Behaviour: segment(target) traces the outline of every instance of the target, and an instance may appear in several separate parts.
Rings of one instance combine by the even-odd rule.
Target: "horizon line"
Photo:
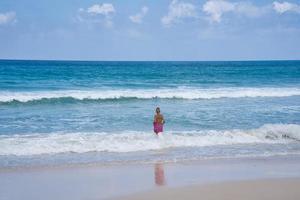
[[[255,60],[255,59],[235,60],[88,60],[82,59],[84,60],[74,59],[5,59],[0,58],[0,61],[42,61],[40,62],[47,61],[51,61],[70,62],[255,62],[259,61],[263,62],[274,61],[300,61],[300,59],[261,59]]]

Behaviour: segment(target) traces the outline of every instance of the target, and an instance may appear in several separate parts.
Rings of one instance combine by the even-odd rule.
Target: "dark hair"
[[[156,109],[157,114],[159,111],[160,113],[160,108],[158,106]]]

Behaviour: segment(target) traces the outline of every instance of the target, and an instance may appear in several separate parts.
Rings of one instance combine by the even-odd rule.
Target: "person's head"
[[[160,108],[158,106],[156,109],[156,113],[159,114],[160,112]]]

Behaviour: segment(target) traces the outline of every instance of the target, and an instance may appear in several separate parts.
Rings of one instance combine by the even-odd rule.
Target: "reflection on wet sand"
[[[158,186],[162,186],[166,184],[165,176],[164,171],[164,167],[162,163],[156,163],[154,168],[155,170],[155,184]]]

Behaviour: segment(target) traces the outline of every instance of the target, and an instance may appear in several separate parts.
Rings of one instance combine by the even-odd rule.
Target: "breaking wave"
[[[24,135],[4,135],[0,136],[0,155],[4,156],[6,155],[27,156],[44,154],[75,153],[98,152],[112,152],[119,153],[126,152],[147,151],[164,149],[169,148],[200,147],[219,145],[252,144],[263,143],[287,143],[300,141],[300,125],[294,124],[267,124],[256,129],[242,130],[238,129],[228,130],[208,130],[198,131],[176,132],[177,131],[163,133],[160,137],[156,137],[152,132],[145,132],[129,131],[118,133],[56,133],[46,134]]]
[[[64,99],[83,100],[99,100],[124,99],[147,99],[160,98],[197,99],[206,99],[229,98],[258,97],[281,97],[296,96],[300,95],[300,88],[237,88],[212,88],[208,89],[192,88],[185,88],[163,89],[116,89],[109,90],[105,89],[101,90],[68,90],[46,91],[15,92],[9,91],[0,91],[0,102],[24,102],[39,101]]]

